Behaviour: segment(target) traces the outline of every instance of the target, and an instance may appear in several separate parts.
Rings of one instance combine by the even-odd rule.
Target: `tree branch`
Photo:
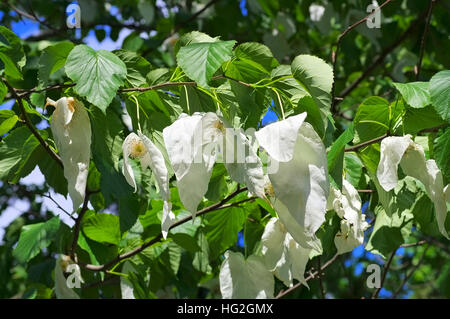
[[[378,287],[372,296],[372,299],[377,299],[380,292],[383,286],[388,272],[391,264],[396,253],[397,249],[395,249],[390,256],[385,266],[379,289]]]
[[[212,0],[205,5],[205,6],[195,13],[190,17],[186,20],[177,25],[172,34],[177,32],[182,26],[188,24],[193,21],[198,17],[211,6],[213,5],[220,0]]]
[[[336,45],[336,49],[332,52],[333,75],[336,76],[337,62],[337,56],[339,52],[340,45],[344,37],[351,31],[358,26],[366,21],[374,14],[379,11],[392,0],[386,0],[384,3],[366,17],[358,21],[350,26],[339,35]],[[331,93],[332,97],[332,101],[331,110],[332,114],[334,114],[336,110],[335,107],[338,102],[342,100],[342,97],[336,99],[335,96],[335,81],[333,81]]]
[[[350,147],[345,149],[345,152],[352,152],[364,147],[378,142],[390,135],[387,134],[385,134],[381,136],[370,140]]]
[[[427,251],[429,247],[428,245],[424,250],[421,257],[419,261],[411,270],[405,277],[402,282],[398,289],[395,292],[392,297],[394,300],[402,290],[404,286],[408,281],[416,270],[420,267],[423,262]]]
[[[15,98],[17,102],[26,126],[28,127],[31,132],[37,139],[42,146],[49,154],[58,164],[63,169],[63,164],[61,159],[58,154],[53,151],[49,145],[40,135],[29,119],[23,104],[22,98],[16,91],[7,81],[6,79],[2,77],[3,81],[14,98]]]
[[[81,228],[81,223],[84,216],[88,209],[89,198],[91,193],[88,189],[86,185],[86,187],[85,196],[82,207],[78,216],[75,222],[74,229],[74,234],[72,242],[71,249],[69,254],[72,260],[76,263],[78,263],[76,252],[76,247],[77,249],[79,235]]]
[[[336,253],[333,257],[329,260],[318,270],[310,274],[305,280],[307,282],[312,279],[316,277],[319,273],[320,272],[324,270],[338,259],[339,254]],[[279,299],[287,295],[298,288],[303,284],[299,282],[295,285],[291,287],[288,289],[280,291],[279,293],[275,298],[275,299]]]
[[[151,240],[132,250],[119,256],[108,262],[102,265],[97,265],[77,263],[88,270],[95,271],[104,271],[110,268],[117,263],[123,260],[131,257],[141,252],[145,249],[160,241],[163,237],[161,233]],[[246,186],[245,188],[239,188],[234,192],[222,200],[197,212],[195,216],[200,216],[213,211],[225,208],[232,206],[237,203],[232,203],[228,205],[224,205],[226,203],[239,194],[247,190]],[[192,219],[192,215],[184,218],[176,222],[170,226],[169,230],[174,228],[187,222]],[[251,199],[246,199],[238,203],[241,203]]]
[[[424,54],[426,39],[429,28],[431,18],[435,0],[430,0],[430,2],[426,19],[424,31],[422,35],[420,48],[419,59],[417,64],[414,69],[416,76],[416,82],[419,78],[422,62]]]
[[[344,98],[348,95],[380,64],[381,64],[388,55],[408,37],[417,26],[426,16],[427,12],[425,11],[413,22],[411,24],[407,30],[398,37],[394,43],[384,49],[377,58],[375,58],[371,65],[365,69],[363,73],[351,84],[339,94],[339,97]],[[335,106],[342,101],[333,99],[335,102]],[[436,0],[435,3],[439,2],[441,0]]]

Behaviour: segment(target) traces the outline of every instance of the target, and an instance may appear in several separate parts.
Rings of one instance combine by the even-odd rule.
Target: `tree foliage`
[[[0,111],[0,218],[19,200],[29,203],[29,208],[7,226],[0,248],[0,298],[272,298],[449,297],[450,165],[450,79],[448,5],[443,1],[387,1],[375,12],[381,14],[381,28],[369,28],[365,1],[279,1],[259,0],[237,1],[80,1],[81,30],[66,27],[66,1],[4,1],[0,30],[0,103],[4,103]],[[370,264],[384,265],[383,290],[367,287],[365,268]],[[50,210],[43,202],[50,192],[71,198],[74,207]],[[37,24],[38,33],[24,36],[11,30],[23,19]],[[24,184],[22,180],[38,167],[45,179],[43,185]],[[88,43],[107,39],[118,41],[120,48],[95,50]]]

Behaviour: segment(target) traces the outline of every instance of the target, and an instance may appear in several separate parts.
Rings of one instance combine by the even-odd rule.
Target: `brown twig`
[[[404,286],[408,281],[416,270],[420,267],[423,262],[425,258],[426,253],[429,247],[428,245],[424,250],[420,259],[418,263],[412,268],[410,272],[406,275],[401,284],[398,288],[394,293],[392,297],[392,299],[395,299],[402,290]]]
[[[117,263],[123,260],[131,257],[141,252],[147,248],[158,242],[163,238],[162,233],[161,233],[155,237],[155,238],[130,251],[121,255],[102,265],[95,265],[78,263],[83,267],[88,270],[93,271],[104,271],[110,268]],[[246,186],[245,188],[239,188],[234,192],[222,200],[197,212],[195,216],[200,216],[213,211],[229,207],[237,203],[232,203],[228,205],[224,205],[226,203],[239,194],[247,190]],[[174,228],[187,222],[192,219],[192,216],[188,216],[171,225],[169,230]],[[244,200],[239,203],[250,200],[249,199]]]
[[[85,196],[82,207],[78,216],[75,221],[73,237],[70,253],[69,254],[72,259],[75,263],[78,263],[76,252],[76,249],[78,245],[78,241],[79,235],[81,228],[81,223],[84,216],[88,209],[89,198],[90,196],[93,192],[89,191],[87,187],[86,185],[86,187]]]
[[[63,169],[63,164],[61,159],[58,154],[53,151],[49,145],[42,137],[33,125],[28,117],[27,113],[23,104],[22,98],[16,91],[8,82],[5,78],[2,78],[3,81],[12,95],[16,100],[18,104],[20,110],[22,114],[23,119],[25,122],[25,124],[29,129],[33,135],[34,135],[41,145],[58,164]]]
[[[377,58],[375,58],[370,66],[366,68],[362,74],[352,83],[339,94],[340,97],[344,98],[352,92],[374,69],[383,62],[386,57],[405,40],[425,17],[427,13],[425,10],[414,22],[413,21],[406,31],[404,32],[396,39],[394,43],[384,49]],[[335,103],[335,107],[341,101],[333,100]],[[440,0],[436,0],[435,3],[436,3]]]
[[[196,19],[205,11],[211,6],[213,5],[220,0],[212,0],[209,2],[203,7],[186,20],[178,24],[172,33],[173,34],[175,33],[184,25],[188,24]]]
[[[381,136],[359,144],[349,147],[345,149],[345,152],[352,152],[364,147],[378,142],[382,140],[388,136],[388,134],[385,134]]]
[[[380,286],[380,287],[376,289],[372,296],[372,299],[377,299],[380,292],[383,286],[389,270],[391,264],[394,258],[397,249],[395,249],[390,256],[385,266],[385,267],[381,281]]]
[[[304,280],[307,282],[312,279],[316,277],[319,273],[320,272],[324,270],[338,259],[339,254],[335,254],[332,258],[325,263],[320,269],[314,272],[309,273],[311,274]],[[287,295],[301,286],[303,284],[300,282],[293,286],[288,289],[280,291],[278,295],[274,299],[279,299]]]
[[[322,270],[320,256],[317,257],[318,275],[317,275],[318,277],[319,285],[322,299],[326,299],[325,294],[325,292],[322,280]]]
[[[368,20],[374,14],[379,11],[392,0],[387,0],[375,10],[367,16],[353,24],[347,27],[339,36],[336,45],[335,44],[336,49],[332,53],[332,57],[333,75],[336,76],[337,62],[337,56],[339,52],[340,45],[344,37],[352,30]],[[333,81],[331,93],[332,97],[332,101],[331,110],[332,114],[334,114],[336,110],[335,108],[337,103],[343,99],[343,96],[339,97],[339,99],[335,99],[335,81]]]
[[[430,0],[430,2],[428,10],[425,24],[425,28],[421,38],[421,43],[420,48],[419,59],[417,64],[414,68],[415,73],[416,77],[416,82],[419,78],[420,72],[421,70],[422,62],[424,54],[425,46],[427,35],[429,28],[433,9],[435,1],[436,0]]]

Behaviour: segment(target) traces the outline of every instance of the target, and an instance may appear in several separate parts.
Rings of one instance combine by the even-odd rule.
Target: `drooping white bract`
[[[175,219],[175,216],[171,210],[169,180],[168,172],[163,155],[150,139],[138,131],[138,136],[134,133],[130,133],[125,139],[122,146],[123,154],[123,164],[122,171],[128,183],[137,190],[136,184],[132,167],[128,157],[139,159],[142,169],[150,168],[154,174],[160,192],[164,203],[163,207],[162,228],[163,237],[166,238],[169,229]]]
[[[68,191],[72,200],[74,212],[83,203],[85,196],[85,192],[89,169],[91,137],[91,126],[87,111],[86,111],[82,102],[77,100],[72,97],[64,97],[55,102],[47,98],[46,106],[51,105],[56,106],[50,122],[50,127],[64,167],[64,175],[68,182]]]
[[[68,286],[68,281],[64,274],[65,270],[69,264],[70,258],[64,255],[60,255],[56,261],[55,268],[55,294],[58,299],[81,299],[78,295],[73,289]],[[84,282],[81,276],[76,279],[81,283]],[[79,267],[78,265],[75,266],[78,267],[77,273],[80,274]]]
[[[134,289],[132,284],[128,279],[127,277],[121,276],[120,279],[120,286],[122,299],[135,299],[134,293]],[[125,261],[122,267],[122,271],[120,271],[124,274],[128,274],[136,271],[133,265],[130,261]]]
[[[208,164],[214,163],[219,155],[220,155],[231,178],[239,183],[245,184],[248,188],[249,192],[261,198],[264,198],[264,175],[261,161],[252,147],[248,137],[239,129],[232,128],[223,117],[211,112],[204,114],[201,120],[201,127],[199,124],[196,130],[196,136],[202,136],[202,151],[203,157]]]
[[[183,114],[171,125],[163,130],[164,141],[177,179],[180,198],[185,207],[195,216],[198,205],[207,191],[212,169],[219,154],[224,157],[225,165],[231,177],[241,183],[245,183],[248,187],[249,191],[258,196],[264,197],[263,186],[263,176],[262,163],[252,148],[246,136],[241,132],[236,133],[225,125],[224,120],[214,113],[196,113],[191,116]],[[234,146],[229,145],[236,145],[246,152],[242,162],[228,161],[230,155],[234,157]]]
[[[307,287],[309,288],[304,277],[304,273],[311,249],[304,248],[297,243],[287,231],[285,227],[280,220],[276,218],[272,218],[267,224],[261,239],[262,248],[262,252],[266,266],[287,286],[293,286],[293,279],[296,279]]]
[[[398,180],[397,173],[397,169],[400,162],[404,154],[407,149],[412,143],[410,135],[407,135],[399,137],[388,137],[382,140],[380,148],[380,161],[377,170],[377,177],[381,186],[387,191],[389,191],[394,188],[397,184]]]
[[[228,251],[224,253],[225,258],[221,266],[219,277],[220,283],[220,289],[223,299],[258,299],[273,298],[274,288],[274,279],[272,274],[265,266],[263,258],[259,256],[252,255],[245,260],[243,254],[236,252]]]
[[[445,221],[448,213],[444,191],[443,178],[442,173],[433,159],[426,160],[424,151],[422,146],[413,142],[410,135],[406,135],[402,137],[393,136],[385,138],[381,143],[381,147],[380,162],[377,171],[377,177],[384,190],[389,191],[395,187],[398,180],[397,173],[398,163],[402,168],[403,172],[407,175],[415,178],[422,182],[428,195],[434,204],[436,213],[436,218],[440,232],[447,238],[450,239],[445,227]]]
[[[340,229],[334,239],[338,254],[342,254],[350,251],[364,242],[364,231],[370,226],[365,220],[365,215],[362,214],[361,209],[361,199],[356,189],[347,180],[343,179],[342,192],[332,187],[328,198],[327,209],[329,210],[333,209],[342,220]]]
[[[305,112],[298,115],[265,127],[255,134],[260,146],[267,150],[271,160],[271,164],[279,168],[274,172],[269,172],[269,177],[274,196],[271,201],[280,219],[296,242],[305,248],[312,248],[321,253],[320,242],[314,234],[325,220],[326,204],[329,191],[329,187],[327,164],[327,159],[324,146],[320,138],[309,123],[304,122]],[[276,147],[277,135],[281,140]],[[295,131],[292,127],[300,129]],[[277,161],[281,159],[287,161]]]
[[[196,136],[196,129],[202,118],[201,114],[197,113],[191,116],[182,113],[177,120],[169,126],[163,129],[163,135],[164,141],[178,184],[178,189],[181,201],[187,209],[195,215],[198,206],[207,190],[212,170],[212,166],[209,159],[205,162],[202,158],[195,160],[195,156],[203,156],[199,151],[201,148],[202,136]]]

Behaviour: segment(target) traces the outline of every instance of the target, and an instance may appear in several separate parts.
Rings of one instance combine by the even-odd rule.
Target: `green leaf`
[[[64,41],[48,47],[44,49],[40,57],[39,62],[39,68],[38,72],[39,86],[44,88],[47,84],[50,76],[52,74],[62,67],[63,67],[69,54],[75,45],[72,42]]]
[[[180,103],[181,108],[182,107],[184,112],[188,114],[192,114],[196,112],[215,112],[216,107],[214,102],[210,96],[194,87],[188,86],[181,87]]]
[[[4,179],[6,178],[11,179],[18,168],[22,167],[34,150],[40,143],[25,125],[14,130],[5,137],[0,143],[0,179]]]
[[[154,6],[153,1],[147,0],[139,0],[137,7],[140,13],[148,25],[152,25],[155,15],[155,10]]]
[[[346,153],[348,154],[344,154],[344,170],[346,175],[346,179],[356,188],[360,188],[358,186],[363,176],[363,165],[361,161],[356,155],[351,153]]]
[[[450,129],[446,129],[444,133],[436,139],[434,147],[434,154],[436,162],[442,173],[444,178],[444,185],[450,184]]]
[[[74,89],[79,95],[86,97],[88,101],[98,107],[104,112],[109,105],[116,94],[118,89],[123,83],[127,74],[127,69],[125,63],[118,57],[109,51],[103,50],[95,51],[86,45],[77,45],[70,53],[67,59],[65,66],[66,73],[73,81],[77,83]]]
[[[403,118],[403,126],[405,134],[415,134],[422,130],[439,126],[446,123],[437,113],[434,107],[430,105],[426,107],[421,109],[416,109],[409,107],[405,107],[405,114]]]
[[[360,143],[382,136],[389,128],[389,102],[383,98],[377,97],[369,97],[359,106],[354,121],[355,136],[354,143]]]
[[[3,63],[4,70],[6,75],[12,78],[17,79],[23,79],[21,72],[26,62],[26,58],[21,42],[20,38],[13,32],[4,26],[0,26],[0,59]]]
[[[247,214],[245,209],[238,207],[233,207],[221,210],[209,215],[205,216],[204,220],[205,224],[205,231],[209,244],[211,257],[216,258],[232,245],[236,243],[238,237],[238,233],[243,227]]]
[[[82,229],[85,235],[92,240],[96,241],[96,242],[109,244],[118,245],[121,239],[119,222],[119,218],[115,215],[103,213],[93,213],[92,213],[84,217],[82,223]]]
[[[413,219],[412,214],[405,210],[401,215],[393,214],[390,218],[388,215],[379,205],[376,210],[376,219],[373,231],[365,249],[375,254],[378,254],[386,258],[388,257],[390,253],[396,249],[405,242],[406,237],[402,231],[403,228],[411,228]]]
[[[327,155],[328,163],[328,169],[329,173],[337,184],[340,189],[342,186],[342,180],[343,166],[344,154],[345,146],[353,139],[354,135],[353,126],[353,122],[336,140],[332,145],[330,150]]]
[[[107,205],[122,197],[131,195],[132,189],[126,181],[119,167],[119,159],[122,154],[122,147],[123,139],[121,135],[123,128],[121,121],[113,110],[109,109],[105,116],[98,108],[93,108],[91,114],[91,119],[93,138],[91,147],[93,158],[95,165],[101,174],[100,183],[103,195]]]
[[[10,117],[4,118],[1,117],[3,116],[0,116],[0,136],[1,136],[9,132],[15,125],[19,119],[17,115],[16,116],[14,112],[13,113]],[[2,111],[0,111],[0,112],[4,112]]]
[[[187,45],[195,43],[210,42],[220,41],[218,37],[214,38],[204,33],[197,31],[192,31],[181,36],[176,43],[174,49],[174,53],[176,54],[178,53],[180,48]]]
[[[306,121],[311,124],[320,137],[323,137],[325,133],[325,129],[324,124],[322,120],[320,111],[313,98],[309,96],[302,96],[298,101],[298,108],[294,111],[297,113],[307,112],[307,116],[305,120]]]
[[[125,64],[127,69],[127,80],[131,85],[133,87],[139,87],[147,84],[146,76],[150,72],[151,68],[151,64],[144,58],[134,52],[120,49],[122,50],[116,50],[112,52],[119,57]]]
[[[139,197],[135,194],[131,195],[120,198],[119,203],[119,211],[120,231],[122,234],[130,229],[135,223],[137,221],[141,206],[139,201]]]
[[[52,243],[56,236],[59,229],[60,221],[58,216],[56,216],[45,222],[28,225],[23,226],[20,236],[19,241],[16,247],[13,252],[14,257],[20,262],[23,263],[27,262],[38,254],[40,250],[47,247]]]
[[[446,70],[438,73],[433,76],[430,81],[430,87],[431,101],[433,106],[437,112],[442,118],[448,122],[450,122],[450,70]]]
[[[3,103],[3,101],[8,92],[8,90],[6,86],[3,82],[4,81],[0,81],[0,103]]]
[[[269,76],[273,68],[277,67],[278,63],[267,46],[253,42],[249,42],[238,45],[234,51],[236,59],[235,59],[228,64],[226,66],[225,74],[230,77],[250,83],[255,83],[261,79]]]
[[[409,83],[392,83],[400,93],[407,104],[414,108],[423,108],[431,104],[431,99],[429,89],[429,82],[413,82]]]
[[[331,91],[334,78],[331,66],[321,59],[317,57],[309,55],[298,55],[293,61],[291,65],[292,73],[295,79],[299,81],[309,94],[313,98],[321,113],[322,120],[325,127],[327,124],[327,118],[331,105]]]
[[[194,43],[181,47],[177,55],[178,64],[188,76],[202,86],[207,87],[213,75],[220,67],[224,62],[229,60],[232,56],[232,49],[236,42],[237,41],[219,41],[217,42],[212,42]]]

